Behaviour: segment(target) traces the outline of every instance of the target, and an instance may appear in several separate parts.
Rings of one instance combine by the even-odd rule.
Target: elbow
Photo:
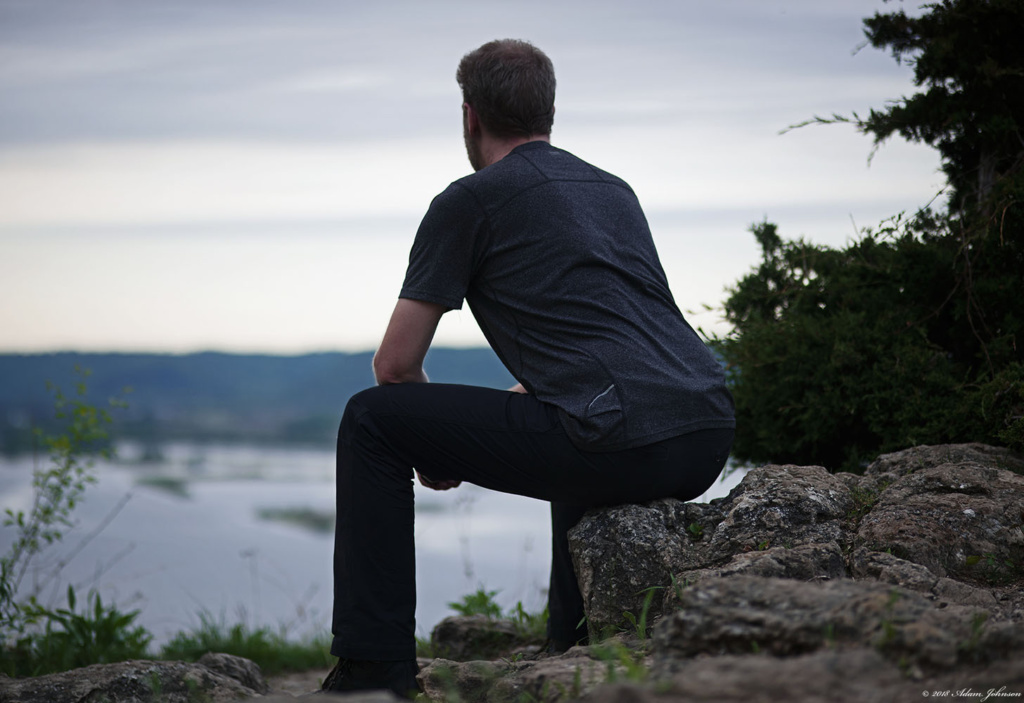
[[[408,369],[378,354],[373,357],[372,368],[377,385],[385,385],[412,382],[418,380],[419,376],[414,370]]]

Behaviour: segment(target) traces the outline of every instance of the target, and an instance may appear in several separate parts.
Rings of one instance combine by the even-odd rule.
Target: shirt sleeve
[[[408,268],[399,297],[441,304],[450,309],[460,309],[473,276],[475,244],[484,220],[483,214],[472,195],[462,186],[454,182],[433,200],[420,225],[410,252]]]

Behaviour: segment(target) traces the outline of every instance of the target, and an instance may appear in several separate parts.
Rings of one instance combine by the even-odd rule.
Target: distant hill
[[[157,443],[171,439],[224,440],[333,444],[345,403],[351,395],[373,384],[370,353],[322,353],[297,356],[241,355],[210,352],[183,355],[62,352],[30,355],[0,355],[0,451],[11,452],[31,447],[31,426],[46,426],[53,417],[53,397],[45,388],[49,380],[71,397],[78,379],[73,371],[76,366],[92,370],[88,383],[88,400],[99,405],[120,394],[125,386],[134,389],[125,397],[130,407],[116,414],[116,435]],[[515,382],[489,348],[470,349],[432,349],[425,364],[432,381],[507,388]]]

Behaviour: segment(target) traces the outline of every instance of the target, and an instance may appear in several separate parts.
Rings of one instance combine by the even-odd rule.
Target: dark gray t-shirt
[[[547,143],[536,141],[521,145],[496,163],[453,183],[434,199],[417,232],[400,297],[432,302],[457,310],[465,298],[486,338],[512,375],[540,400],[558,406],[564,428],[576,445],[586,450],[607,451],[634,447],[703,429],[735,427],[733,405],[720,365],[683,317],[673,300],[639,201],[626,183]]]

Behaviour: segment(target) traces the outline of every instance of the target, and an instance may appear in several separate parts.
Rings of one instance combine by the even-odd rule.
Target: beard
[[[484,167],[482,151],[478,140],[473,139],[469,133],[468,126],[464,119],[464,140],[467,152],[467,156],[474,171],[479,171]]]

